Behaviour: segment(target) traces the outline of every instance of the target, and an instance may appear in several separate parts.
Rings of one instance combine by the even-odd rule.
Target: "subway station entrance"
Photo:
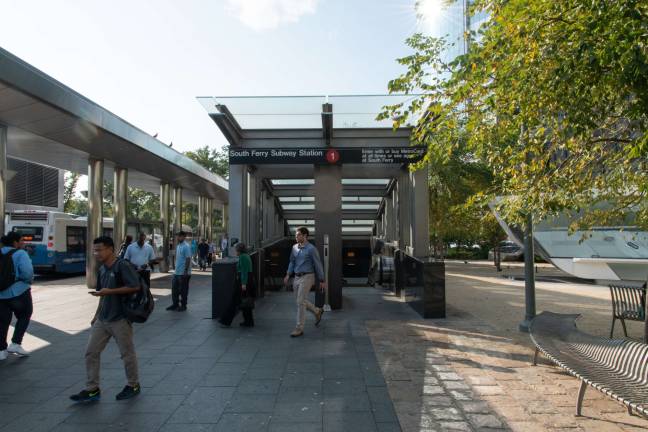
[[[429,242],[427,169],[411,170],[409,165],[422,159],[425,149],[410,144],[410,128],[393,129],[390,121],[377,121],[376,116],[385,105],[406,101],[409,96],[369,96],[239,97],[202,97],[198,98],[229,142],[230,177],[229,182],[229,234],[231,242],[243,241],[251,248],[263,251],[266,273],[263,281],[268,285],[269,277],[281,278],[286,272],[295,229],[305,225],[325,262],[329,304],[333,310],[343,308],[342,287],[354,279],[366,282],[371,260],[371,246],[378,237],[391,249],[398,248],[414,258],[428,256]]]

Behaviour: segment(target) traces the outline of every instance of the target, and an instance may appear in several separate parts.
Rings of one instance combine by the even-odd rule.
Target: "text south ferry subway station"
[[[280,149],[260,150],[248,149],[250,150],[230,150],[229,155],[231,157],[258,157],[262,158],[271,157],[324,157],[324,151],[322,150],[309,149],[289,150]]]

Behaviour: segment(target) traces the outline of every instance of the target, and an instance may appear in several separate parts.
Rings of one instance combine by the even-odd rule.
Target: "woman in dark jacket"
[[[252,262],[244,243],[237,243],[235,249],[238,259],[236,268],[237,278],[237,289],[234,290],[233,297],[229,307],[219,321],[222,327],[230,327],[233,320],[239,309],[241,308],[244,320],[240,325],[243,327],[254,327],[253,313],[254,303],[254,291]]]

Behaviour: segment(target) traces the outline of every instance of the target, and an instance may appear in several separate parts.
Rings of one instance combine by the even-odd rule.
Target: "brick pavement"
[[[648,429],[648,421],[628,415],[625,408],[592,389],[587,391],[582,418],[574,416],[579,381],[546,362],[541,362],[536,368],[530,365],[532,350],[528,344],[521,344],[480,320],[464,312],[451,308],[446,320],[370,321],[367,325],[401,425],[403,432],[495,430],[528,431],[639,431]]]

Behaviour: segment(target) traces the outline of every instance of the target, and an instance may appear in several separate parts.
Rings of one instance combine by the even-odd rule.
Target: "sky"
[[[413,0],[112,0],[0,0],[2,23],[0,27],[0,46],[136,126],[181,151],[192,150],[203,146],[220,147],[226,142],[195,96],[378,94],[387,93],[387,82],[404,70],[394,60],[410,53],[403,41],[416,31],[429,31],[432,19],[422,23],[416,16]]]

